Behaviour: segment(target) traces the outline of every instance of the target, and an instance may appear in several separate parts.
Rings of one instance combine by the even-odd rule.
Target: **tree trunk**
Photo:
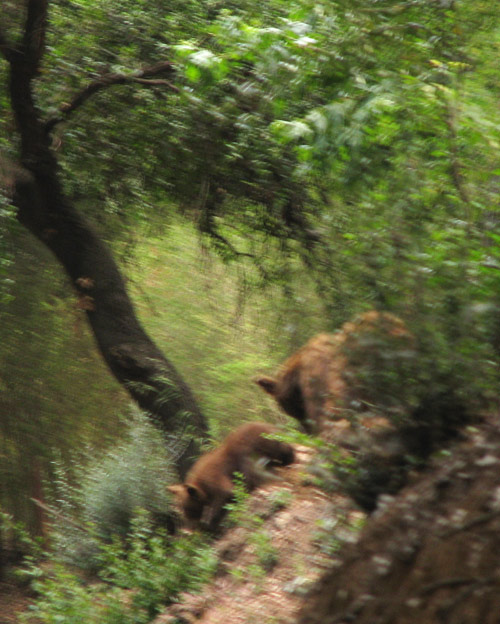
[[[12,107],[21,139],[20,164],[11,171],[10,182],[13,187],[13,201],[18,210],[17,219],[51,250],[63,266],[79,296],[80,307],[85,310],[99,348],[112,373],[167,436],[172,448],[178,448],[174,461],[182,477],[199,451],[199,439],[206,436],[207,425],[190,390],[172,364],[167,360],[145,332],[137,318],[125,287],[124,281],[108,248],[87,221],[71,204],[63,192],[59,178],[58,164],[50,146],[50,138],[33,99],[32,81],[37,75],[43,50],[47,8],[47,0],[28,0],[24,38],[18,46],[8,46],[0,26],[0,50],[10,64],[10,92]]]
[[[182,477],[190,464],[190,458],[197,454],[198,445],[192,437],[204,437],[207,432],[206,423],[189,388],[174,367],[163,355],[146,333],[137,319],[123,280],[109,250],[90,225],[67,201],[59,191],[58,179],[52,175],[32,175],[25,170],[17,173],[14,200],[18,213],[18,219],[25,226],[51,250],[64,267],[80,297],[80,307],[85,310],[99,349],[111,371],[159,427],[176,443],[186,435],[191,436],[188,448],[182,449],[182,443],[176,463]]]

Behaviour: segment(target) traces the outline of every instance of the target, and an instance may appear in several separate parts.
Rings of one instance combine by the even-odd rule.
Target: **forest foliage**
[[[46,52],[36,86],[37,105],[54,130],[52,148],[60,164],[65,192],[108,241],[124,272],[142,321],[170,356],[196,394],[217,438],[236,421],[279,417],[251,385],[253,375],[272,368],[316,331],[334,330],[354,314],[375,307],[401,315],[418,338],[421,354],[411,393],[451,386],[476,410],[497,399],[500,341],[500,221],[498,208],[500,132],[498,55],[500,51],[499,10],[489,0],[356,0],[269,2],[198,0],[165,3],[157,0],[54,0],[50,2]],[[55,483],[58,461],[67,467],[95,458],[119,438],[127,438],[128,400],[101,363],[82,316],[56,263],[17,223],[6,194],[0,201],[0,475],[0,506],[39,531],[30,498],[36,496],[42,481]],[[0,91],[0,150],[4,157],[15,158],[19,145],[6,88]],[[1,8],[2,28],[13,40],[23,29],[23,3],[6,0]],[[137,78],[137,72],[166,60],[173,65],[168,78]],[[88,85],[96,86],[91,98],[77,101]],[[0,60],[0,80],[7,81],[7,65]]]

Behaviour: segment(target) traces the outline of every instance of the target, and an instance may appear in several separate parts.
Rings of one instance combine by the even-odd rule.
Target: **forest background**
[[[499,10],[488,0],[447,0],[299,2],[184,2],[87,0],[20,3],[5,1],[1,10],[0,141],[3,162],[19,160],[23,147],[8,88],[11,42],[21,41],[26,18],[37,5],[48,5],[48,19],[44,55],[34,83],[37,110],[46,127],[65,197],[91,221],[113,252],[143,325],[189,385],[216,440],[237,422],[259,419],[284,420],[251,381],[256,374],[271,370],[315,332],[334,330],[357,313],[376,307],[403,317],[420,342],[420,355],[404,399],[411,406],[428,390],[452,389],[475,411],[498,401],[500,334],[500,223],[498,206],[500,129],[498,56],[500,49]],[[40,514],[30,498],[57,498],[54,485],[78,468],[104,477],[103,456],[131,440],[130,423],[137,420],[127,394],[103,364],[84,316],[92,311],[48,251],[16,219],[17,210],[6,188],[0,208],[0,506],[36,534],[42,530]],[[130,481],[144,463],[144,457],[127,455]],[[140,72],[165,62],[164,72],[151,77]]]

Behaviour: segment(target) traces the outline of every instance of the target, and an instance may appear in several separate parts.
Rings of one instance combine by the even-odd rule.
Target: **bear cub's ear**
[[[254,380],[264,391],[273,396],[277,393],[277,380],[271,377],[264,376]]]

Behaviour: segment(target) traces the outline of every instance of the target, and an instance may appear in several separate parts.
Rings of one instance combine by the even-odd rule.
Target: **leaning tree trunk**
[[[49,125],[43,122],[33,97],[33,81],[37,76],[43,52],[48,0],[28,0],[24,37],[18,45],[9,45],[0,27],[0,49],[10,66],[9,88],[12,106],[21,140],[20,164],[11,169],[12,194],[18,220],[52,251],[65,269],[80,299],[80,305],[85,311],[99,348],[112,373],[168,437],[175,456],[175,463],[182,477],[199,450],[199,439],[207,435],[206,423],[190,390],[174,367],[163,355],[144,331],[136,316],[122,277],[108,248],[85,218],[77,211],[65,195],[61,185],[57,161],[50,147]],[[162,70],[159,65],[154,72]]]

